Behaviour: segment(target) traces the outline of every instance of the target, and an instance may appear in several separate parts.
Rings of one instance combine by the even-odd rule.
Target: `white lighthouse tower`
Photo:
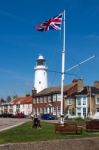
[[[35,70],[34,75],[34,86],[37,91],[37,93],[44,89],[48,87],[47,78],[47,67],[46,66],[44,57],[41,55],[40,54],[36,62],[36,66],[34,68],[34,72]]]

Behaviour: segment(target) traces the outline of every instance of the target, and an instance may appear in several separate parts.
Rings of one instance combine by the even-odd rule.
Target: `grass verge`
[[[98,136],[99,138],[99,134],[95,133],[96,132],[92,133],[83,131],[83,132],[80,136],[80,134],[77,135],[69,133],[61,134],[59,133],[55,134],[54,129],[54,125],[50,123],[41,122],[43,123],[41,123],[42,127],[42,129],[38,129],[32,128],[32,122],[28,122],[26,123],[25,123],[19,126],[15,127],[11,129],[0,132],[0,144],[9,143],[26,142],[39,141],[50,140],[57,139],[74,138],[92,137],[96,137]]]

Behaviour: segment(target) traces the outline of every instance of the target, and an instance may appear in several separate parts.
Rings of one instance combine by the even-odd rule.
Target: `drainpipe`
[[[91,85],[89,88],[89,92],[90,104],[90,117],[92,115],[91,106]]]

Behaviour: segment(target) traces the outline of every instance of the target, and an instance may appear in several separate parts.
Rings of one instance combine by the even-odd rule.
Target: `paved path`
[[[13,118],[0,118],[0,131],[1,131],[14,127],[26,122],[30,120],[31,119],[27,119],[21,118],[23,119]]]

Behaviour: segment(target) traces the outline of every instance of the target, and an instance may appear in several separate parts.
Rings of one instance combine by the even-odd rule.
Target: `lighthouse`
[[[36,66],[34,68],[34,86],[37,91],[37,93],[48,87],[47,78],[47,68],[45,62],[45,58],[41,55],[39,55],[38,59],[37,57]]]

